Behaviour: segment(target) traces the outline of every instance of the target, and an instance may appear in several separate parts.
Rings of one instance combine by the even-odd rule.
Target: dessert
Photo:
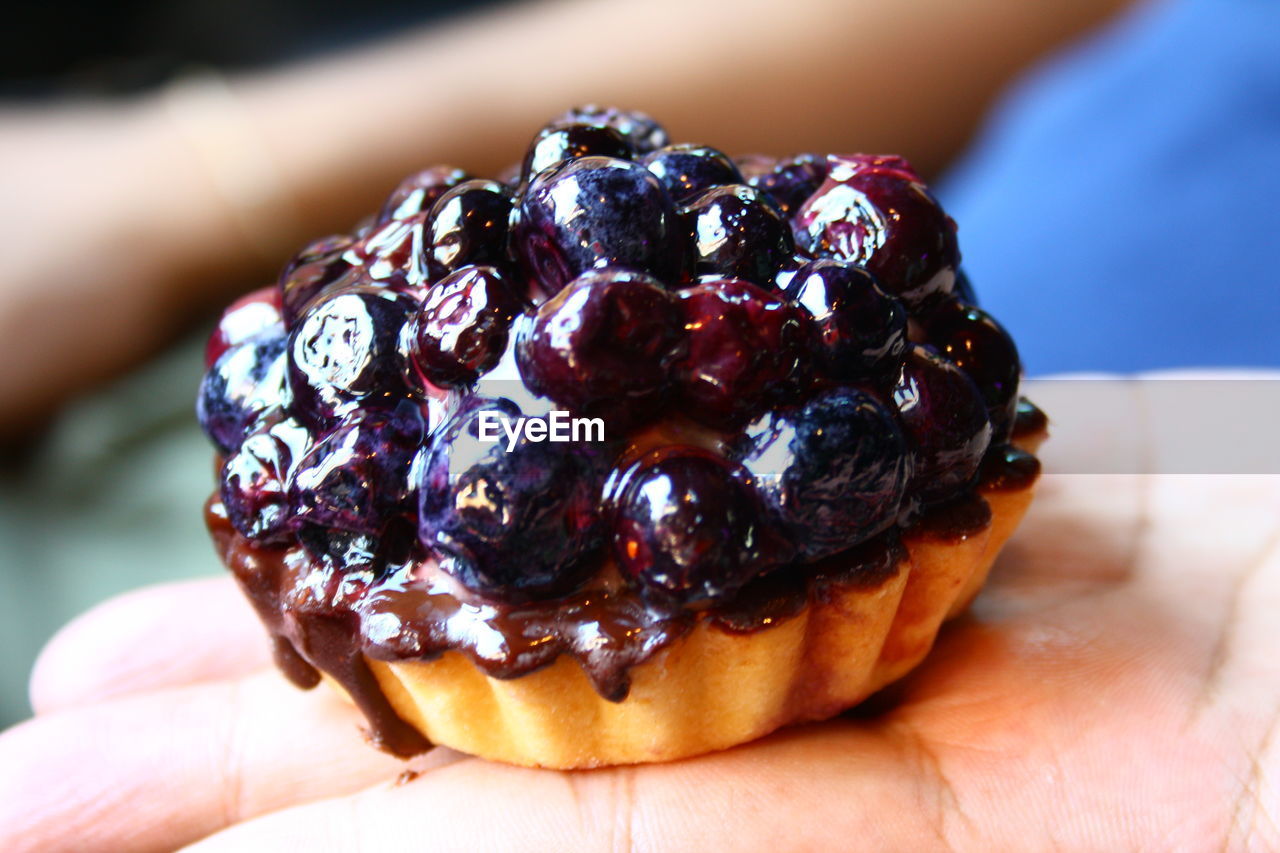
[[[959,268],[955,226],[903,158],[854,155],[733,159],[707,146],[671,144],[661,126],[639,114],[593,106],[569,112],[540,131],[506,182],[436,166],[408,177],[364,226],[308,244],[284,267],[278,283],[234,302],[213,332],[196,409],[217,454],[219,487],[205,508],[215,546],[269,629],[280,668],[302,688],[328,678],[364,712],[375,745],[408,756],[437,743],[510,763],[567,768],[675,759],[741,743],[789,724],[832,717],[910,671],[928,652],[943,620],[966,607],[1031,499],[1046,420],[1018,391],[1020,367],[1012,339],[976,301]]]

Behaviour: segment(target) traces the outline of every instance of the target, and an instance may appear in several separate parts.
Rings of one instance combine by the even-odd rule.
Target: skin
[[[29,431],[64,400],[136,363],[235,296],[273,278],[286,258],[312,237],[348,229],[406,174],[433,162],[454,163],[479,174],[494,174],[514,160],[543,123],[572,104],[597,101],[646,110],[662,119],[675,138],[705,142],[736,153],[857,150],[901,152],[930,174],[959,151],[998,92],[1026,65],[1115,13],[1127,0],[1079,0],[1030,4],[1009,0],[790,0],[784,7],[772,2],[653,0],[641,8],[614,0],[540,0],[423,29],[347,53],[224,81],[209,91],[181,84],[126,101],[0,107],[0,322],[0,440]]]
[[[328,690],[298,692],[269,670],[262,631],[229,581],[220,579],[150,588],[109,602],[68,626],[46,649],[32,677],[35,718],[0,735],[0,850],[21,851],[201,850],[353,849],[731,851],[778,850],[1273,850],[1280,847],[1280,664],[1275,611],[1280,602],[1280,476],[1051,474],[971,612],[945,628],[931,657],[905,681],[850,714],[822,724],[793,728],[724,752],[670,764],[576,772],[519,769],[437,750],[414,762],[415,778],[399,777],[405,766],[359,742],[357,716]],[[1046,446],[1049,470],[1101,471],[1095,424],[1073,435],[1068,427]],[[1171,419],[1160,419],[1134,440],[1155,446]]]

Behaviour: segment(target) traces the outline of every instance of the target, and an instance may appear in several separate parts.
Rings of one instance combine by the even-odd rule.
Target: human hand
[[[1127,849],[1148,848],[1267,850],[1280,848],[1280,668],[1274,612],[1280,600],[1280,477],[1047,475],[1027,520],[1004,553],[971,614],[945,628],[931,657],[898,688],[853,714],[820,724],[797,727],[722,753],[669,764],[579,772],[529,771],[436,750],[414,764],[417,778],[396,784],[404,765],[359,742],[356,715],[327,689],[299,693],[269,671],[262,631],[227,580],[154,587],[111,602],[66,628],[45,652],[32,681],[36,718],[0,736],[0,850],[165,850],[205,839],[198,850],[356,849],[529,850]]]

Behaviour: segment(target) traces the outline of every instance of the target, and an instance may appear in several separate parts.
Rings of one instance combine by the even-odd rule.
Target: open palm
[[[971,613],[945,628],[930,659],[906,681],[843,719],[791,729],[726,752],[669,764],[570,773],[519,769],[437,750],[407,768],[359,741],[356,715],[326,690],[299,693],[268,669],[262,633],[229,581],[205,581],[145,590],[107,604],[67,628],[48,648],[32,681],[37,717],[0,737],[0,850],[164,850],[198,842],[198,850],[801,850],[1280,849],[1280,477],[1046,475],[1027,521],[1006,550]]]

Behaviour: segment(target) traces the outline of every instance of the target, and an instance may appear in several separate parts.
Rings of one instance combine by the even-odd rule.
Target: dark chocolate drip
[[[232,529],[224,508],[216,494],[206,503],[205,518],[219,557],[232,573],[269,633],[272,644],[273,657],[278,667],[292,683],[304,689],[310,689],[320,682],[320,673],[300,655],[283,628],[281,600],[280,560],[285,549],[252,546]]]
[[[370,725],[369,738],[376,746],[394,754],[407,757],[426,751],[432,745],[417,729],[399,717],[385,695],[357,645],[351,641],[360,630],[359,619],[354,613],[335,613],[327,616],[314,614],[299,623],[300,645],[302,653],[345,688],[358,708],[363,712]]]
[[[278,668],[291,682],[303,689],[309,689],[317,685],[320,680],[320,672],[300,655],[288,638],[274,633],[271,638],[273,649],[273,658]]]
[[[430,749],[431,743],[415,728],[396,714],[360,653],[359,645],[354,638],[360,626],[352,613],[345,619],[320,616],[314,613],[294,614],[294,619],[286,619],[285,598],[294,591],[297,578],[288,569],[288,548],[258,548],[234,531],[216,494],[206,505],[206,522],[220,557],[233,574],[271,635],[274,659],[285,676],[300,688],[309,689],[319,684],[321,671],[330,676],[345,689],[368,722],[370,740],[378,747],[405,758]],[[290,632],[291,623],[298,630]]]
[[[798,615],[811,600],[825,601],[829,599],[833,586],[876,587],[893,575],[905,552],[895,531],[889,531],[868,542],[804,568],[788,567],[752,581],[740,591],[734,600],[715,609],[710,617],[713,625],[729,633],[748,634],[786,621]]]
[[[1012,433],[1012,438],[1017,439],[1047,431],[1048,421],[1046,414],[1025,397],[1020,397],[1017,403]]]
[[[430,659],[452,648],[462,652],[480,669],[494,678],[516,678],[551,664],[562,654],[569,654],[577,660],[601,696],[619,702],[629,693],[628,670],[683,634],[692,626],[692,615],[676,607],[650,603],[628,594],[589,589],[561,599],[517,605],[489,603],[469,604],[413,578],[411,572],[403,569],[371,588],[359,607],[364,621],[363,651],[376,660]]]
[[[1017,491],[1029,486],[1039,477],[1041,465],[1037,457],[1013,445],[1004,445],[992,449],[984,459],[980,476],[981,488],[990,491]]]
[[[912,531],[918,535],[931,539],[951,542],[963,540],[980,532],[990,523],[992,516],[990,506],[978,493],[972,492],[931,508],[913,525]]]
[[[731,602],[715,609],[710,617],[711,623],[716,627],[732,634],[748,634],[789,620],[799,614],[807,603],[807,585],[797,582],[791,575],[794,569],[788,567],[773,572],[746,585]]]

